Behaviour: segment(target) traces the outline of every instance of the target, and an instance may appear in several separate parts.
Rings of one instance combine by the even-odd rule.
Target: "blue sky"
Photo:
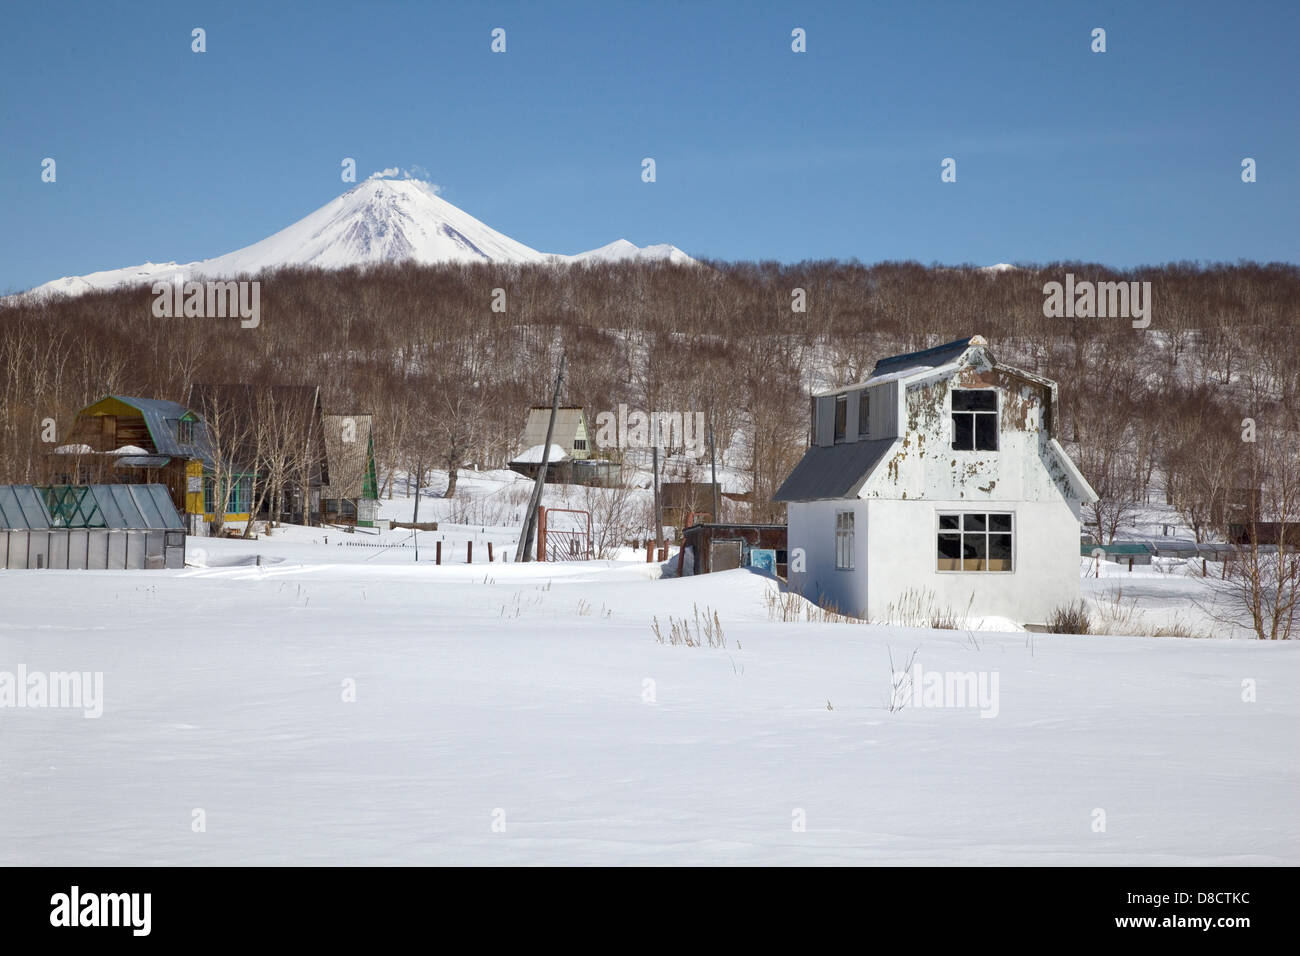
[[[339,161],[354,156],[360,177],[384,167],[423,167],[448,200],[502,232],[542,251],[573,253],[625,237],[639,244],[670,241],[696,256],[793,261],[820,258],[990,264],[1078,259],[1124,266],[1171,261],[1300,260],[1300,4],[1272,3],[701,3],[106,3],[5,5],[0,33],[0,291],[18,290],[61,276],[155,261],[204,259],[250,244],[295,221],[344,191]],[[1241,183],[1242,157],[1258,161],[1258,182]],[[207,53],[191,53],[191,28],[207,30]],[[939,181],[943,158],[957,159],[957,183]],[[1092,28],[1107,30],[1107,53],[1090,52]],[[506,54],[488,49],[495,26],[507,30]],[[57,183],[40,181],[44,157],[57,159]],[[807,53],[790,51],[794,27],[807,30]],[[640,180],[644,156],[658,164],[655,184]]]

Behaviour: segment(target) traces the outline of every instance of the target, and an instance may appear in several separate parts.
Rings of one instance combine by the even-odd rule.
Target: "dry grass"
[[[940,605],[933,592],[928,589],[916,588],[908,588],[896,602],[892,602],[887,606],[885,623],[914,627],[927,627],[936,629],[957,630],[968,616],[973,599],[972,595],[964,615],[956,613],[949,605]]]
[[[713,648],[726,648],[726,639],[717,613],[706,606],[702,614],[697,605],[693,605],[694,617],[694,628],[689,618],[678,619],[669,614],[668,621],[668,632],[666,636],[656,615],[653,619],[652,629],[656,642],[662,644],[696,647],[707,646]]]
[[[1056,634],[1069,634],[1086,635],[1091,632],[1091,619],[1085,603],[1081,600],[1054,609],[1047,623],[1048,632]]]

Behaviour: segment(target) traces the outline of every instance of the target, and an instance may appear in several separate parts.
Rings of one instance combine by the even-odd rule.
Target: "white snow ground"
[[[87,720],[79,710],[0,708],[0,864],[689,864],[1294,864],[1300,861],[1300,779],[1294,734],[1300,712],[1300,651],[1294,643],[980,633],[852,624],[771,622],[764,594],[773,583],[747,570],[673,581],[642,562],[542,565],[488,564],[433,566],[432,552],[339,547],[340,534],[322,529],[289,529],[255,542],[190,539],[206,567],[164,572],[0,572],[0,671],[103,671],[103,717]],[[998,674],[998,716],[988,720],[973,708],[888,708],[890,669],[916,650],[923,670]],[[717,610],[726,648],[667,646],[653,640],[652,618],[694,617],[694,608]],[[1088,582],[1090,594],[1122,583],[1147,607],[1180,602],[1200,586],[1192,577],[1115,574]],[[458,541],[493,529],[453,528],[420,536]],[[205,811],[206,832],[192,830],[195,809]],[[1255,702],[1242,701],[1245,680],[1255,681]],[[347,680],[356,681],[356,702],[342,700]],[[1097,809],[1105,812],[1105,832],[1093,832]]]

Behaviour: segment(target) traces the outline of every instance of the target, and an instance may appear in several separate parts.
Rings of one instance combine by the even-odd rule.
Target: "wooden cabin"
[[[202,512],[201,481],[208,455],[203,419],[185,406],[170,400],[109,395],[79,410],[66,441],[50,454],[51,471],[55,484],[85,485],[94,484],[159,484],[165,486],[176,510],[184,515]]]
[[[379,496],[373,437],[372,417],[367,414],[327,415],[322,417],[329,482],[321,488],[322,520],[356,525],[362,527],[373,527],[378,517]]]

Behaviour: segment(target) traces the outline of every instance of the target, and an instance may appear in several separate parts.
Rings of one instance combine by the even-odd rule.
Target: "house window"
[[[194,440],[193,430],[194,428],[194,421],[178,420],[176,423],[176,436],[178,443],[185,445],[193,444]]]
[[[231,489],[229,501],[225,509],[226,514],[246,513],[251,505],[252,492],[250,475],[238,478]],[[206,513],[215,514],[215,483],[213,479],[204,477],[204,509]],[[228,479],[223,482],[223,486],[229,483]]]
[[[992,390],[952,390],[953,450],[997,451],[998,447],[997,402],[997,392]]]
[[[952,513],[938,515],[937,550],[937,571],[981,571],[1012,572],[1013,528],[1013,516],[1009,513]]]
[[[865,438],[869,437],[870,404],[870,396],[868,391],[864,390],[859,394],[858,433],[859,438]]]
[[[836,515],[835,535],[836,541],[836,568],[843,570],[854,570],[854,513],[850,511],[838,511]]]
[[[585,439],[575,438],[573,442],[573,450],[585,451],[587,447],[587,443]]]
[[[837,395],[835,401],[834,438],[834,443],[841,443],[845,441],[846,437],[847,415],[847,395]]]

